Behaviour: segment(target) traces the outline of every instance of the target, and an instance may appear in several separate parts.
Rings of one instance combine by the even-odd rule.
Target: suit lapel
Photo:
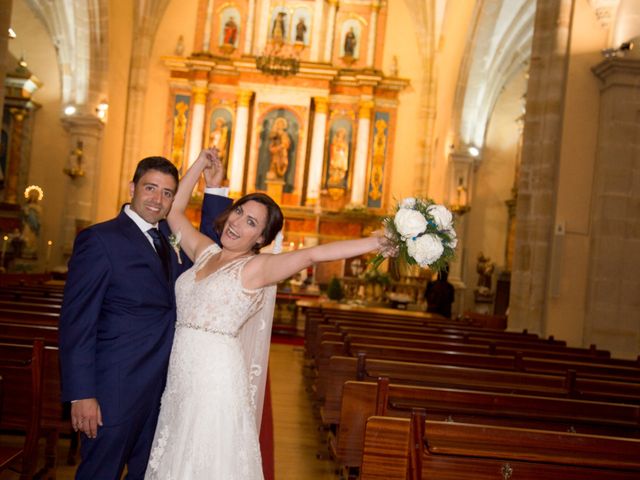
[[[167,280],[161,260],[151,244],[139,227],[122,210],[118,217],[118,221],[121,226],[121,230],[128,241],[132,245],[134,249],[140,253],[141,257],[148,265],[158,280],[169,292],[173,297],[173,284]]]

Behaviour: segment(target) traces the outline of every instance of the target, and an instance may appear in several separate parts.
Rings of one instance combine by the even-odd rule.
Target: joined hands
[[[203,172],[206,185],[209,188],[216,188],[221,186],[224,175],[222,163],[219,157],[218,149],[214,147],[214,148],[202,150],[198,158],[203,158],[206,163]]]

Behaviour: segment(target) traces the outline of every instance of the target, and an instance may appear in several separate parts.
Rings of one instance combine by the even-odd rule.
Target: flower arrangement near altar
[[[449,261],[453,259],[457,242],[457,238],[453,223],[453,215],[445,206],[437,204],[430,199],[408,197],[404,199],[396,206],[394,215],[385,217],[383,223],[385,230],[385,235],[397,251],[398,257],[409,265],[418,265],[436,272],[442,270]],[[378,254],[371,262],[376,269],[384,259],[383,254]]]

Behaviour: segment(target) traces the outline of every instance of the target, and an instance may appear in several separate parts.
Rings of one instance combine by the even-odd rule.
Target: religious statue
[[[289,159],[288,160],[289,149],[291,145],[291,140],[286,130],[288,126],[287,120],[283,117],[277,117],[274,122],[269,135],[269,150],[271,158],[270,165],[270,169],[266,177],[271,180],[278,179],[283,179],[288,167]]]
[[[483,253],[479,252],[477,259],[477,264],[476,269],[479,276],[478,278],[477,289],[480,293],[490,293],[492,286],[492,276],[494,271],[495,265],[491,261],[490,257],[485,257]]]
[[[305,21],[303,17],[300,17],[300,18],[296,26],[295,42],[304,43],[304,39],[307,28]]]
[[[333,137],[330,148],[329,175],[328,184],[332,186],[340,186],[343,184],[348,168],[349,150],[349,146],[346,135],[347,133],[345,128],[338,128]]]
[[[37,253],[38,239],[41,226],[42,207],[39,203],[42,198],[42,191],[39,187],[31,186],[25,190],[25,196],[27,200],[22,210],[22,228],[21,237],[24,243],[22,250],[22,254],[23,258],[37,258]]]
[[[183,34],[178,37],[174,51],[175,56],[182,56],[184,53],[185,47]]]
[[[344,57],[354,57],[355,50],[357,39],[353,27],[351,27],[349,31],[346,33],[344,41]]]
[[[238,28],[233,16],[231,16],[227,21],[224,26],[223,39],[223,44],[228,45],[235,46],[237,36]]]
[[[285,37],[286,33],[286,29],[285,22],[286,12],[279,11],[277,14],[276,18],[274,19],[271,34],[271,39],[277,42],[282,43]]]
[[[214,120],[214,126],[209,135],[209,148],[217,148],[219,157],[222,163],[224,169],[226,169],[227,163],[227,149],[229,130],[226,122],[223,117],[216,117]]]

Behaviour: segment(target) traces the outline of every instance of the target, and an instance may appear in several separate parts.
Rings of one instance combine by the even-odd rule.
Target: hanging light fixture
[[[267,46],[261,55],[255,56],[256,68],[266,75],[289,77],[298,73],[300,66],[300,61],[296,51],[280,42],[271,41]]]

